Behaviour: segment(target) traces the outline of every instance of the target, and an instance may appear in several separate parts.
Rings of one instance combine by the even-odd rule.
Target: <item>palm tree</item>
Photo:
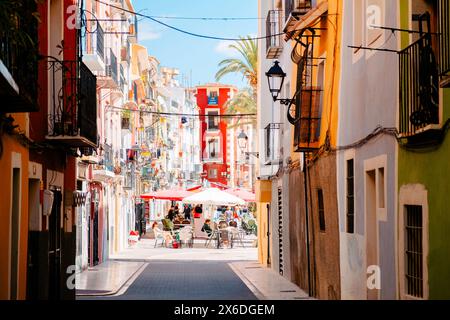
[[[232,99],[228,100],[225,106],[228,114],[256,114],[257,108],[255,96],[251,88],[246,88],[239,91]],[[249,124],[256,125],[256,120],[254,117],[250,118],[243,117],[243,118],[238,117],[236,123],[232,124],[230,120],[229,128],[237,127],[243,125]],[[242,119],[245,122],[241,122]]]
[[[226,59],[221,61],[218,66],[221,67],[216,74],[216,81],[220,81],[221,78],[230,73],[241,73],[245,79],[246,78],[251,88],[246,88],[240,91],[231,99],[226,104],[227,112],[231,114],[241,113],[242,114],[255,114],[257,110],[256,102],[257,78],[258,52],[258,45],[256,40],[254,40],[249,36],[245,37],[240,37],[241,40],[229,45],[229,48],[234,49],[239,52],[242,57],[241,59]],[[235,124],[230,124],[229,128],[249,124],[257,124],[254,119],[241,123],[242,118],[238,118]]]
[[[219,64],[220,69],[216,74],[216,81],[220,81],[221,78],[226,75],[232,73],[241,73],[247,80],[249,84],[252,88],[254,93],[256,92],[257,82],[257,73],[258,51],[258,45],[256,40],[254,40],[249,36],[245,37],[240,37],[241,41],[237,41],[233,44],[228,47],[236,50],[242,55],[243,59],[238,59],[234,58],[222,60]]]

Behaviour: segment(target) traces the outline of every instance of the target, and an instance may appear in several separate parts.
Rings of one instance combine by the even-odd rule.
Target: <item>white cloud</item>
[[[225,56],[235,58],[235,57],[239,57],[239,52],[232,48],[229,48],[229,45],[236,43],[233,41],[232,41],[223,40],[219,41],[215,48],[215,51]]]
[[[154,29],[149,23],[145,22],[144,23],[140,23],[138,27],[138,33],[139,39],[140,41],[144,41],[155,40],[161,38],[162,34]]]

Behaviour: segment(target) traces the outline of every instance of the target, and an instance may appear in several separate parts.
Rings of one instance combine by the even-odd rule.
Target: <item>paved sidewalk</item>
[[[96,296],[111,295],[115,294],[125,285],[128,280],[140,271],[143,270],[145,263],[141,262],[124,262],[109,260],[93,268],[89,268],[76,276],[76,296]]]
[[[271,269],[266,268],[257,262],[250,262],[244,261],[242,262],[231,262],[229,265],[231,268],[251,290],[259,300],[312,300],[315,299],[310,297],[304,291],[294,284]]]

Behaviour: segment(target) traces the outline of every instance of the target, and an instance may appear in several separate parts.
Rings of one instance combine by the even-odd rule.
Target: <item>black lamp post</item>
[[[266,74],[268,79],[269,87],[274,102],[278,101],[282,104],[288,106],[287,114],[287,118],[289,122],[293,125],[297,125],[300,120],[300,115],[296,112],[295,118],[291,114],[291,109],[295,104],[297,96],[300,94],[301,90],[297,90],[293,98],[289,99],[278,99],[281,89],[283,85],[286,74],[279,65],[279,61],[275,61],[274,64]]]
[[[238,135],[237,139],[239,148],[243,151],[247,148],[248,142],[248,137],[243,130],[242,130],[240,134]]]
[[[294,99],[277,99],[280,93],[283,86],[286,74],[283,70],[279,64],[279,61],[275,61],[273,66],[269,70],[266,74],[268,80],[269,88],[271,94],[274,102],[278,101],[282,104],[286,105],[290,105]]]

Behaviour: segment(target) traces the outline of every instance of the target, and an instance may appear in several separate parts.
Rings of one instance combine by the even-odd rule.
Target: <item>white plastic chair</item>
[[[188,226],[182,228],[181,229],[178,233],[180,242],[188,243],[191,248],[192,248],[193,244],[193,234],[192,227]]]
[[[166,247],[167,245],[164,235],[163,231],[160,230],[156,228],[153,230],[155,237],[155,243],[154,247],[156,248],[159,239],[160,241],[161,239],[161,245],[163,245],[163,243]]]
[[[234,227],[227,227],[228,230],[231,235],[231,247],[233,247],[234,243],[235,239],[236,240],[240,243],[242,247],[246,247],[245,246],[242,240],[242,234],[239,230],[238,228]]]

